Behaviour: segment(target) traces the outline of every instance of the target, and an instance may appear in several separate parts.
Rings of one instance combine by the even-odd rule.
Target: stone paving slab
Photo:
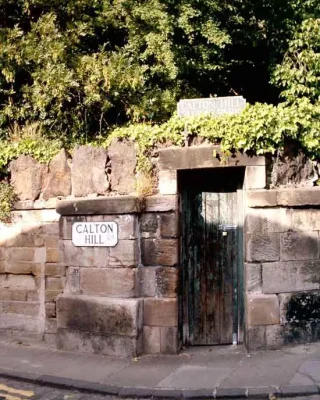
[[[184,398],[188,399],[205,398],[268,398],[272,394],[285,397],[310,396],[319,394],[320,378],[320,343],[293,347],[287,347],[280,351],[266,351],[247,354],[242,347],[230,346],[211,348],[190,349],[175,356],[144,356],[137,359],[118,359],[96,355],[78,354],[40,348],[30,348],[0,341],[0,377],[17,379],[26,382],[105,395],[147,398]]]

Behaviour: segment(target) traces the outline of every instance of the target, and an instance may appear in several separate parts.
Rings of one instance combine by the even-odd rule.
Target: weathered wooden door
[[[238,233],[238,215],[237,192],[219,193],[185,190],[182,195],[183,227],[183,239],[182,251],[184,296],[183,294],[184,332],[185,342],[192,345],[203,345],[226,344],[235,342],[238,328],[238,306],[237,301],[238,279],[238,252],[239,248]]]

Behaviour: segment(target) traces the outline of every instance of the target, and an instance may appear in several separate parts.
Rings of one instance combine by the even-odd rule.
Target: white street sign
[[[116,222],[78,222],[72,224],[72,242],[74,246],[81,247],[114,247],[118,242],[118,227]]]

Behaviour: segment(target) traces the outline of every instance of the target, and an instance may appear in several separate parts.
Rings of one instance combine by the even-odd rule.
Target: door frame
[[[233,306],[233,327],[232,344],[234,345],[243,343],[244,339],[244,326],[245,322],[244,315],[244,243],[243,239],[244,235],[243,231],[244,227],[244,189],[237,189],[238,229],[238,257],[237,270],[235,272],[235,279],[233,283],[233,295],[234,299]],[[181,282],[179,313],[179,324],[180,338],[183,346],[190,346],[189,330],[188,297],[186,294],[188,291],[188,283],[185,276],[186,270],[183,260],[184,260],[184,249],[183,238],[181,235],[180,248],[181,272],[180,282]],[[184,216],[182,208],[182,192],[179,193],[180,215],[180,222],[181,232],[183,232]]]

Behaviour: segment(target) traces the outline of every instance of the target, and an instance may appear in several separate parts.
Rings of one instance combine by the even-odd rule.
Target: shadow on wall
[[[244,231],[245,253],[245,285],[246,342],[249,349],[275,348],[285,344],[320,340],[320,257],[319,252],[320,208],[293,208],[274,207],[270,208],[247,208]],[[13,223],[9,225],[0,224],[0,331],[2,336],[22,341],[30,339],[44,340],[49,344],[55,345],[57,328],[56,317],[56,299],[61,293],[69,291],[67,280],[68,269],[59,256],[59,216],[54,209],[13,211]],[[149,296],[137,292],[133,296]],[[160,296],[154,293],[150,296]]]
[[[245,225],[246,241],[245,285],[246,289],[246,317],[247,321],[246,334],[246,340],[249,348],[256,349],[267,347],[272,347],[276,348],[283,344],[298,343],[320,340],[320,258],[319,254],[320,208],[248,208]]]

